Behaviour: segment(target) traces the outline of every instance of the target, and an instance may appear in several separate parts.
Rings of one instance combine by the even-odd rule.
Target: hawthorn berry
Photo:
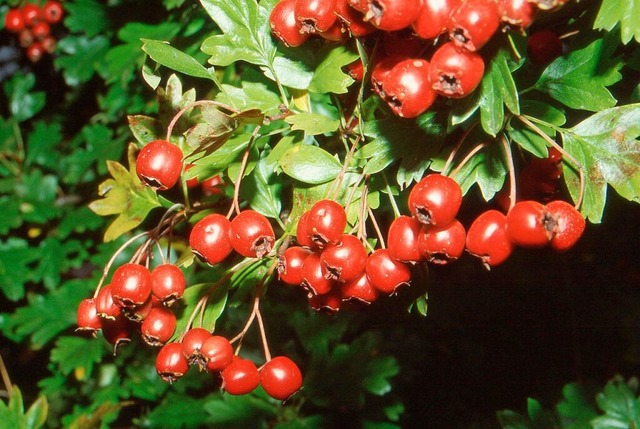
[[[182,353],[190,365],[197,365],[201,368],[205,368],[206,364],[206,359],[201,350],[205,341],[213,335],[207,330],[203,328],[192,328],[182,337]]]
[[[543,204],[536,201],[528,200],[524,200],[516,203],[509,211],[506,216],[506,230],[509,240],[516,246],[532,248],[546,246],[553,237],[553,227],[549,223],[553,220]]]
[[[368,7],[365,13],[365,20],[369,21],[378,28],[385,31],[393,31],[402,29],[408,27],[419,16],[422,0],[367,0]]]
[[[222,389],[232,395],[241,395],[249,393],[259,386],[261,381],[260,374],[254,362],[234,355],[233,361],[221,371],[222,383]]]
[[[389,228],[387,238],[387,243],[390,256],[395,259],[402,262],[409,262],[414,263],[419,262],[423,259],[418,246],[418,239],[421,226],[421,223],[411,216],[401,215],[392,222]]]
[[[160,346],[165,344],[174,334],[176,327],[176,317],[172,311],[165,307],[156,307],[151,309],[147,316],[144,319],[141,326],[141,332],[143,340],[148,344],[152,346]]]
[[[140,305],[126,307],[126,306],[122,308],[122,315],[131,321],[138,323],[143,321],[148,315],[154,307],[154,300],[151,295],[144,303]]]
[[[113,346],[114,355],[116,353],[118,348],[130,342],[133,331],[133,323],[122,315],[114,320],[105,319],[103,322],[101,331],[106,341]]]
[[[31,32],[34,39],[38,41],[41,41],[50,35],[50,27],[48,23],[44,21],[42,21],[35,24],[31,27]]]
[[[546,204],[547,209],[554,220],[554,235],[550,242],[550,246],[555,250],[560,252],[565,251],[573,247],[582,235],[586,226],[585,220],[581,213],[572,205],[562,200],[555,200]]]
[[[5,26],[6,30],[12,33],[20,33],[25,27],[25,19],[22,13],[19,9],[10,9],[5,16]]]
[[[35,63],[39,62],[42,58],[46,52],[42,43],[38,42],[33,42],[27,47],[26,51],[26,55],[30,62]]]
[[[364,272],[365,267],[367,260],[367,251],[363,243],[356,236],[348,234],[343,234],[341,240],[337,243],[330,244],[321,252],[320,256],[323,272],[325,277],[336,280],[340,282],[348,282],[354,279]]]
[[[380,293],[371,283],[365,272],[363,271],[355,278],[341,284],[340,289],[342,300],[364,304],[370,304],[376,300],[379,297]]]
[[[382,85],[384,89],[384,99],[395,114],[400,117],[409,118],[413,118],[423,113],[432,105],[436,98],[436,93],[430,85],[429,74],[429,62],[422,59],[408,59],[398,63],[389,71],[384,80]]]
[[[183,153],[179,147],[165,140],[155,140],[145,145],[138,154],[136,161],[136,172],[141,181],[151,188],[161,190],[165,190],[174,186],[179,179],[183,166]]]
[[[77,309],[77,330],[93,333],[101,329],[103,325],[102,321],[97,312],[95,299],[89,298],[80,302]]]
[[[263,215],[253,210],[244,210],[231,220],[229,230],[229,240],[234,250],[243,256],[251,258],[260,258],[270,252],[275,241],[275,233],[268,219]]]
[[[388,295],[395,293],[400,286],[404,285],[408,285],[411,279],[411,270],[407,265],[393,258],[388,249],[377,249],[369,255],[365,268],[365,272],[372,286],[382,293]]]
[[[527,28],[532,24],[535,19],[538,9],[533,3],[527,0],[498,0],[498,4],[501,20],[511,27],[522,30]]]
[[[444,226],[450,223],[455,219],[462,202],[462,191],[459,184],[453,179],[447,176],[440,174],[432,173],[422,178],[412,189],[409,194],[408,201],[409,212],[421,223],[427,225],[440,226]]]
[[[342,22],[352,37],[362,37],[370,34],[378,30],[369,22],[365,21],[363,13],[350,5],[349,0],[336,0],[335,13],[340,21]]]
[[[180,268],[172,264],[167,263],[156,266],[151,272],[152,294],[162,302],[165,306],[170,306],[178,299],[182,297],[186,286],[186,282],[184,274]]]
[[[496,2],[492,0],[465,0],[453,11],[450,18],[449,29],[450,37],[453,43],[470,51],[476,51],[483,47],[492,37],[496,32],[500,23],[500,16],[498,6]]]
[[[318,33],[325,32],[331,28],[337,20],[337,16],[334,12],[336,4],[336,0],[296,0],[294,7],[294,13],[300,27],[300,32],[305,33]]]
[[[21,11],[25,22],[25,26],[31,27],[43,19],[42,9],[37,5],[32,3],[28,3],[22,7]]]
[[[467,231],[466,240],[466,250],[474,256],[479,258],[487,270],[499,265],[506,261],[511,254],[513,249],[513,245],[509,239],[506,232],[506,218],[504,214],[496,210],[488,210],[479,215],[472,223]]]
[[[193,227],[189,236],[189,244],[193,253],[202,261],[210,265],[214,265],[221,262],[229,256],[233,249],[230,238],[231,223],[226,217],[220,214],[214,213],[206,216],[197,222]]]
[[[444,265],[459,258],[463,253],[465,249],[466,232],[464,226],[457,220],[455,220],[443,226],[423,225],[418,238],[418,247],[424,259],[435,264]]]
[[[485,67],[483,58],[479,54],[459,47],[451,42],[447,42],[439,47],[432,56],[429,71],[429,77],[432,87],[436,93],[449,98],[461,98],[466,96],[473,92],[482,80]]]
[[[269,19],[270,23],[270,27],[272,34],[289,47],[296,47],[302,45],[309,37],[309,32],[301,32],[301,27],[296,17],[295,8],[297,0],[280,0],[271,11]]]
[[[189,369],[189,364],[182,352],[182,344],[178,342],[165,344],[160,350],[156,358],[156,370],[159,376],[165,381],[172,383],[186,374]]]
[[[307,290],[310,295],[323,295],[329,293],[337,283],[333,278],[325,276],[325,272],[319,253],[312,253],[306,257],[302,267],[302,274],[303,280],[300,285]]]
[[[116,304],[113,299],[111,292],[111,285],[109,284],[102,287],[99,292],[96,298],[96,309],[97,313],[101,318],[114,320],[121,315],[122,311],[121,307]]]
[[[42,14],[44,18],[47,22],[51,24],[55,24],[59,23],[62,19],[64,12],[64,10],[60,2],[53,0],[49,0],[42,6]]]
[[[210,372],[221,371],[229,365],[233,361],[234,355],[233,347],[227,338],[216,335],[212,335],[203,342],[201,348],[201,352],[206,362],[206,369]]]
[[[320,295],[309,295],[309,303],[312,309],[316,311],[322,312],[330,314],[335,314],[341,309],[342,305],[342,297],[341,293],[339,289],[335,289],[328,293]]]
[[[545,65],[551,62],[558,57],[562,55],[563,51],[562,41],[560,39],[557,33],[549,29],[542,29],[531,34],[527,41],[527,58],[533,63],[537,65]]]
[[[336,201],[324,199],[317,202],[310,208],[307,223],[307,231],[313,242],[322,247],[330,243],[338,243],[341,239],[345,228],[347,224],[347,217],[344,208]]]
[[[412,22],[411,26],[416,35],[424,39],[433,39],[443,33],[447,32],[449,19],[452,12],[459,4],[459,0],[423,0],[420,12],[416,19]]]
[[[305,260],[312,252],[311,250],[298,246],[290,246],[278,258],[277,268],[280,280],[286,284],[291,285],[299,285],[304,281],[303,272],[303,265]]]
[[[143,305],[149,298],[151,294],[151,276],[149,270],[143,265],[132,263],[127,263],[117,268],[112,277],[111,282],[111,294],[115,303],[121,307],[129,307],[131,308]]]
[[[302,374],[297,364],[289,358],[285,356],[277,356],[268,361],[261,367],[260,372],[261,384],[266,393],[271,397],[278,400],[285,401],[288,399],[302,388],[303,379]]]

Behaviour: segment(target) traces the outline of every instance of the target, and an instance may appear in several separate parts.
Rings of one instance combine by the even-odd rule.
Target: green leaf
[[[63,38],[58,44],[57,50],[62,54],[55,59],[55,65],[63,70],[65,81],[69,86],[77,86],[82,83],[89,81],[94,75],[105,63],[105,56],[109,47],[109,39],[102,35],[97,35],[92,38],[84,36],[68,36]]]
[[[25,429],[37,429],[43,427],[47,419],[48,411],[48,407],[49,409],[47,398],[44,396],[39,396],[31,405],[27,411],[24,416],[25,425]]]
[[[61,241],[54,237],[46,237],[40,244],[38,248],[39,258],[39,262],[33,273],[33,281],[42,281],[45,287],[49,289],[53,289],[59,286],[61,279],[61,275],[67,272],[70,268],[79,266],[88,256],[84,243],[77,240],[67,240]]]
[[[60,151],[55,149],[62,141],[62,128],[60,123],[47,123],[43,121],[39,121],[34,123],[34,129],[29,134],[27,140],[27,155],[24,163],[29,166],[34,165],[38,165],[53,170],[57,170],[59,163]]]
[[[292,130],[302,130],[308,135],[314,135],[335,132],[338,128],[340,124],[340,121],[331,119],[319,113],[303,112],[285,118],[286,122],[292,125]]]
[[[148,414],[141,419],[139,427],[173,429],[200,428],[204,424],[209,422],[210,415],[205,411],[204,407],[210,400],[210,396],[198,398],[185,394],[170,392],[166,397],[164,401],[159,404]]]
[[[640,1],[636,0],[603,0],[593,26],[594,29],[605,30],[611,32],[618,24],[620,28],[620,36],[623,43],[626,44],[630,42],[632,38],[635,38],[636,42],[640,43],[640,23],[637,18],[640,14]]]
[[[282,188],[282,181],[278,179],[275,170],[275,164],[268,164],[267,151],[261,153],[261,157],[250,175],[244,178],[242,182],[241,193],[243,197],[247,200],[252,209],[264,215],[265,216],[278,219],[282,208],[281,196]]]
[[[44,92],[39,91],[35,92],[31,92],[35,84],[36,79],[34,74],[30,73],[25,74],[17,73],[11,79],[4,84],[4,90],[9,99],[9,110],[14,119],[19,122],[22,122],[33,117],[42,110],[46,102],[46,96]]]
[[[161,206],[158,198],[153,190],[141,183],[134,171],[129,171],[122,165],[114,161],[107,161],[108,168],[113,178],[102,182],[99,187],[99,193],[102,199],[92,202],[89,206],[95,213],[104,216],[115,214],[119,215],[108,228],[104,235],[104,241],[111,241],[138,226],[152,209]]]
[[[622,381],[616,380],[607,384],[601,393],[596,396],[596,401],[601,410],[605,411],[605,415],[597,417],[590,422],[594,429],[607,429],[638,427],[640,424],[640,402],[636,397],[634,391],[626,384]]]
[[[136,139],[140,144],[144,145],[158,139],[164,139],[162,126],[160,122],[155,118],[143,115],[129,115],[127,118],[130,130]]]
[[[223,90],[216,95],[216,101],[233,106],[238,109],[243,111],[252,109],[256,109],[268,115],[279,114],[279,107],[282,102],[275,86],[262,75],[258,75],[253,69],[247,69],[240,75],[240,87],[225,84],[221,85]]]
[[[266,419],[275,417],[276,407],[267,401],[264,394],[258,397],[258,391],[248,395],[237,396],[225,395],[221,397],[211,399],[204,404],[204,409],[209,416],[209,420],[211,424],[222,425],[231,425],[238,428],[258,428]]]
[[[80,133],[75,136],[74,143],[75,143],[73,152],[69,155],[61,159],[61,165],[60,169],[63,173],[63,179],[66,184],[76,184],[79,182],[95,180],[95,170],[99,174],[104,175],[107,171],[107,160],[120,158],[124,149],[124,142],[115,136],[113,130],[102,124],[91,124],[83,127]]]
[[[77,336],[72,337],[68,336],[62,336],[57,340],[50,357],[51,362],[56,364],[61,373],[67,375],[75,371],[78,374],[82,374],[84,379],[88,379],[91,375],[95,364],[99,363],[106,354],[106,348],[103,342],[98,341],[94,338],[85,338]]]
[[[539,158],[545,158],[548,154],[548,144],[544,138],[534,132],[520,121],[516,120],[511,120],[507,127],[507,132],[511,140],[515,142],[523,149],[529,152]],[[545,122],[559,127],[565,124],[566,118],[562,112],[549,104],[541,102],[528,100],[524,100],[521,104],[521,114],[539,119]],[[548,136],[555,139],[556,133],[555,128],[538,125]]]
[[[66,17],[64,21],[65,26],[73,33],[85,33],[87,37],[93,37],[106,31],[109,27],[110,23],[105,3],[94,0],[75,0],[65,4]]]
[[[17,238],[9,238],[5,241],[0,241],[0,289],[8,300],[13,301],[17,301],[23,298],[25,294],[25,285],[33,279],[33,274],[30,264],[37,260],[39,256],[37,252],[30,248],[25,240]]]
[[[239,134],[230,138],[214,151],[210,154],[193,161],[194,167],[189,169],[185,176],[186,180],[197,176],[202,181],[221,173],[231,164],[236,160],[240,158],[249,145],[250,135],[244,134]]]
[[[563,422],[563,428],[570,429],[580,429],[585,427],[589,427],[589,422],[598,414],[589,400],[584,388],[578,384],[571,383],[564,386],[562,390],[563,398],[556,406],[557,411]]]
[[[535,85],[536,89],[546,93],[556,100],[571,108],[597,112],[603,109],[612,107],[616,104],[616,100],[606,88],[619,81],[622,77],[619,71],[623,64],[620,58],[613,55],[616,45],[609,40],[599,39],[594,41],[584,48],[574,50],[567,55],[558,58],[547,67]]]
[[[290,149],[280,158],[279,163],[284,172],[289,176],[304,183],[311,184],[321,184],[335,179],[342,169],[342,164],[327,151],[316,146],[301,144]]]
[[[572,128],[562,132],[564,147],[582,166],[585,174],[585,186],[584,201],[580,211],[591,221],[597,224],[601,221],[606,201],[607,185],[612,186],[622,197],[635,202],[640,202],[640,146],[637,139],[640,135],[640,104],[633,104],[604,110],[591,116]],[[580,188],[578,173],[565,162],[564,167],[565,180],[574,201],[578,196]]]
[[[187,323],[192,313],[196,308],[199,301],[208,295],[206,307],[203,314],[201,327],[203,327],[210,331],[214,331],[217,319],[221,316],[226,306],[227,302],[229,287],[228,281],[216,286],[214,283],[203,283],[190,286],[185,291],[182,299],[185,305],[179,315],[177,315],[177,323],[174,338],[176,338],[184,332],[187,327]],[[215,286],[215,290],[211,288]],[[200,318],[195,319],[200,321]]]
[[[171,69],[190,76],[212,80],[218,82],[213,68],[208,69],[203,66],[193,57],[175,48],[164,42],[146,39],[142,39],[143,43],[142,50],[148,54],[153,60],[162,65]]]
[[[535,429],[531,423],[528,418],[510,410],[504,410],[496,413],[498,420],[500,424],[503,429]]]
[[[319,53],[320,61],[315,68],[315,72],[308,86],[308,91],[322,94],[327,93],[334,93],[339,94],[346,93],[349,86],[355,82],[349,75],[344,72],[343,67],[359,58],[358,54],[355,50],[349,49],[345,44],[325,44]]]
[[[392,388],[389,379],[396,375],[401,371],[395,358],[390,356],[381,356],[381,357],[374,359],[370,362],[367,365],[368,376],[362,380],[362,385],[365,390],[370,393],[378,396],[382,396],[390,392]]]
[[[51,174],[43,175],[40,169],[32,169],[29,173],[25,173],[17,183],[15,189],[15,196],[21,199],[20,208],[24,221],[42,224],[55,217],[61,212],[61,207],[55,203],[58,196],[58,177]]]

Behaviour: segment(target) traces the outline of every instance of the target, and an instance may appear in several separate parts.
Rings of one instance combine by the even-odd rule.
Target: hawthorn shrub
[[[632,2],[618,1],[325,1],[307,0],[9,1],[1,3],[0,74],[3,102],[0,123],[0,358],[3,385],[0,418],[11,427],[246,427],[303,428],[494,427],[624,427],[638,424],[638,301],[635,239],[638,235],[640,100],[639,10]]]

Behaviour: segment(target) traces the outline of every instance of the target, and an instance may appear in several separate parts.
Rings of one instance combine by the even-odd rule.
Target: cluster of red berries
[[[54,52],[56,45],[56,39],[51,33],[51,26],[59,23],[62,19],[64,12],[63,6],[60,2],[53,0],[48,0],[44,5],[40,6],[33,3],[28,3],[20,8],[10,9],[5,16],[5,27],[8,31],[17,35],[20,46],[25,49],[26,55],[29,60],[34,63],[38,62],[45,54]]]
[[[438,96],[450,98],[462,98],[473,92],[480,83],[484,74],[485,62],[478,52],[497,32],[500,27],[522,31],[531,25],[539,9],[546,10],[557,7],[566,2],[559,0],[279,0],[270,16],[270,25],[273,34],[289,47],[301,46],[311,35],[318,35],[330,41],[342,41],[352,37],[362,38],[382,32],[382,48],[376,51],[372,59],[371,83],[374,91],[385,101],[397,116],[410,118],[417,116],[429,109]],[[363,63],[359,60],[348,68],[355,80],[363,80]]]

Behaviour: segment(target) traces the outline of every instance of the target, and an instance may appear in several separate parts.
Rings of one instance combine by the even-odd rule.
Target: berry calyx
[[[144,146],[139,153],[136,160],[136,172],[141,181],[150,187],[159,190],[165,190],[174,186],[179,179],[182,171],[183,163],[182,165],[183,153],[179,147],[165,140],[155,140]]]
[[[343,234],[339,243],[334,244],[330,244],[324,249],[320,255],[324,276],[330,279],[342,282],[348,282],[356,278],[364,271],[367,260],[367,251],[363,244],[356,236],[348,234]]]
[[[201,368],[205,368],[206,364],[206,359],[201,350],[202,350],[203,343],[213,335],[207,330],[203,328],[191,328],[184,336],[182,339],[182,353],[190,365],[197,365]]]
[[[84,300],[78,305],[77,312],[77,330],[93,333],[101,329],[103,325],[102,321],[97,312],[95,299],[89,298]]]
[[[423,258],[429,262],[440,265],[445,265],[459,258],[463,253],[465,249],[466,232],[464,226],[457,220],[443,226],[439,226],[423,225],[418,238],[418,246]]]
[[[262,366],[260,373],[261,384],[266,393],[273,398],[278,400],[285,401],[288,399],[302,388],[303,379],[302,374],[297,364],[289,358],[285,356],[278,356],[273,358]]]
[[[176,317],[171,310],[165,307],[156,307],[151,309],[149,313],[144,319],[141,326],[141,332],[143,340],[149,345],[154,346],[159,346],[163,345],[170,340],[174,333],[176,328]]]
[[[435,92],[449,98],[461,98],[466,96],[473,92],[480,83],[484,74],[485,67],[483,58],[479,54],[459,47],[451,42],[447,42],[438,48],[431,58],[429,73],[430,82]]]
[[[429,76],[429,62],[422,59],[407,59],[396,64],[390,71],[383,81],[384,95],[384,99],[394,113],[398,116],[408,118],[413,118],[423,113],[432,105],[436,98],[436,93],[430,85]]]
[[[182,352],[182,344],[177,342],[164,345],[159,352],[156,359],[156,370],[159,376],[165,381],[172,383],[186,374],[189,368],[189,364]]]
[[[166,306],[171,306],[177,299],[181,298],[186,287],[186,282],[183,271],[173,264],[161,264],[154,268],[151,272],[152,294]]]
[[[296,0],[294,8],[294,12],[300,28],[300,32],[309,34],[325,32],[331,28],[337,20],[337,16],[334,12],[335,8],[336,0]]]
[[[244,257],[255,258],[260,258],[270,252],[275,241],[275,233],[268,219],[263,215],[253,210],[244,210],[237,215],[230,223],[229,232],[229,240],[233,249]]]
[[[460,5],[452,14],[450,19],[449,30],[450,38],[457,46],[462,47],[470,51],[476,51],[483,47],[491,38],[498,29],[500,22],[500,16],[498,6],[495,1],[479,0],[465,0]]]
[[[310,208],[307,223],[307,230],[310,237],[315,244],[322,247],[330,243],[337,243],[341,240],[343,232],[347,223],[347,217],[344,209],[338,202],[331,200],[320,200]]]
[[[62,19],[64,12],[64,10],[60,2],[53,0],[49,0],[43,5],[42,10],[42,14],[44,18],[47,22],[51,24],[55,24],[59,23]]]
[[[111,294],[115,303],[121,307],[127,307],[132,308],[142,306],[149,299],[151,292],[151,276],[149,271],[146,267],[139,264],[127,263],[117,268],[113,275],[111,282]]]
[[[439,174],[429,174],[421,179],[412,189],[408,198],[408,204],[411,214],[421,223],[427,225],[440,226],[444,226],[452,222],[455,218],[461,205],[462,199],[462,191],[458,183],[450,177]]]

